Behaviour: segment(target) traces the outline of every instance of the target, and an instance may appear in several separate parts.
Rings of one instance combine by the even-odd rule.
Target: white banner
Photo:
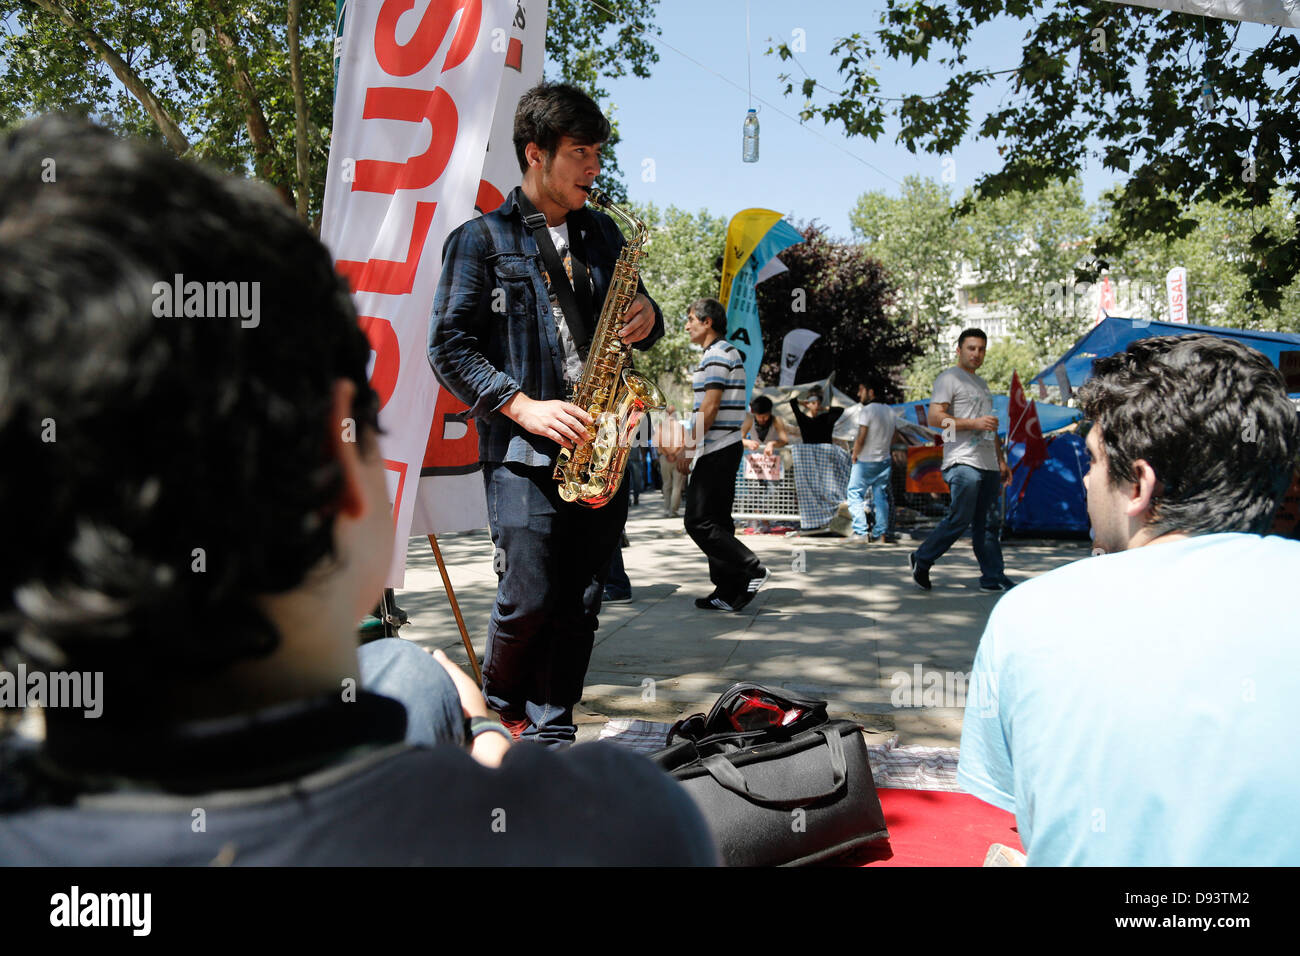
[[[486,502],[478,456],[478,439],[475,423],[466,416],[467,406],[445,390],[440,390],[420,479],[410,535],[420,535],[476,529],[487,526]],[[504,47],[504,62],[486,155],[474,203],[476,211],[486,213],[497,209],[522,178],[513,144],[513,120],[520,95],[542,80],[548,0],[513,0],[514,11],[508,35],[493,48]]]
[[[1185,267],[1174,267],[1167,273],[1166,282],[1170,322],[1184,324],[1189,323],[1187,299],[1187,273]]]
[[[1300,28],[1300,0],[1110,0],[1113,2],[1159,9],[1165,9],[1192,15],[1262,23],[1274,26]]]
[[[417,488],[439,389],[427,359],[428,321],[441,266],[441,249],[448,233],[471,216],[502,71],[503,43],[515,12],[515,0],[372,0],[348,5],[345,14],[321,236],[334,255],[336,268],[350,282],[361,323],[372,345],[371,383],[380,396],[381,448],[387,470],[397,536],[387,586],[401,587]]]
[[[807,329],[793,329],[783,338],[781,369],[779,379],[779,387],[786,388],[794,386],[798,367],[812,342],[819,338],[820,334]]]

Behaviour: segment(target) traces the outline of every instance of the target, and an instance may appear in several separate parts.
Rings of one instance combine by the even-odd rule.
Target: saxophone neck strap
[[[572,284],[552,240],[545,216],[535,208],[521,188],[518,199],[525,226],[532,232],[548,277],[551,291],[555,294],[575,344],[580,352],[585,351],[592,337],[591,326],[592,290],[587,267],[581,227],[583,219],[578,210],[567,217],[569,228],[569,247],[573,277]]]

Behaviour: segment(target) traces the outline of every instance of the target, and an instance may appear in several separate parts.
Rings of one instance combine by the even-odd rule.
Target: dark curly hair
[[[1158,534],[1176,530],[1194,535],[1223,532],[1267,533],[1291,478],[1300,441],[1300,427],[1280,373],[1263,354],[1235,341],[1206,334],[1146,338],[1130,343],[1126,351],[1094,361],[1093,376],[1077,393],[1081,408],[1099,429],[1112,483],[1135,481],[1134,462],[1144,459],[1164,486],[1153,502],[1150,530]]]
[[[122,139],[84,120],[48,116],[0,136],[0,456],[0,500],[10,531],[0,552],[0,652],[48,667],[112,671],[117,708],[124,706],[123,685],[145,690],[180,673],[195,677],[274,650],[279,637],[255,598],[294,589],[333,549],[333,505],[342,490],[340,470],[328,454],[332,382],[348,378],[358,388],[352,410],[359,442],[377,428],[377,400],[367,381],[368,345],[329,252],[267,186],[219,175],[144,143]],[[178,278],[203,283],[257,283],[260,311],[256,324],[234,317],[168,317],[153,288]]]
[[[586,93],[569,84],[544,82],[526,91],[517,103],[512,136],[521,173],[529,169],[524,150],[529,142],[535,142],[544,153],[553,154],[563,135],[571,135],[579,144],[594,145],[607,142],[611,131],[610,124],[597,105]]]

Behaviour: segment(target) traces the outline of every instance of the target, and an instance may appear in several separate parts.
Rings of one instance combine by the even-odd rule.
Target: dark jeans
[[[734,500],[736,475],[744,449],[740,441],[722,449],[706,454],[698,459],[690,476],[684,522],[686,531],[709,559],[710,579],[717,590],[718,596],[730,602],[744,591],[750,579],[758,574],[760,560],[736,537],[731,511]]]
[[[577,733],[572,713],[581,696],[592,649],[609,561],[626,520],[628,503],[627,481],[609,503],[597,510],[561,500],[550,467],[530,468],[514,464],[483,463],[487,505],[499,582],[495,606],[490,618],[484,668],[484,695],[492,709],[526,715],[532,725],[523,736],[545,743],[572,741]]]
[[[463,744],[464,726],[459,695],[449,674],[433,657],[416,644],[400,638],[383,638],[361,645],[358,649],[360,683],[364,689],[398,701],[405,707],[407,715],[406,743],[431,747],[443,743]]]
[[[630,580],[626,572],[623,560],[621,545],[614,549],[610,559],[606,576],[605,594],[609,597],[629,597],[631,593]]]
[[[943,475],[950,488],[951,496],[949,511],[943,520],[928,536],[916,552],[917,566],[926,571],[940,557],[970,528],[973,540],[973,549],[981,570],[980,584],[1000,583],[1005,577],[1003,559],[998,536],[1000,524],[997,512],[997,502],[1001,485],[1000,473],[959,464],[943,470]]]

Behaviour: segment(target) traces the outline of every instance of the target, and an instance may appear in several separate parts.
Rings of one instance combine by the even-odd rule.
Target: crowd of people
[[[356,626],[382,588],[394,538],[365,336],[329,252],[267,187],[222,175],[76,119],[45,118],[0,136],[0,460],[0,496],[19,543],[0,556],[0,661],[53,673],[104,675],[103,713],[48,707],[40,740],[0,732],[0,864],[715,864],[720,857],[699,806],[643,756],[608,744],[570,746],[601,607],[617,564],[633,484],[596,509],[561,499],[553,473],[558,453],[586,442],[592,416],[568,400],[593,330],[574,302],[604,301],[623,240],[610,218],[586,206],[610,126],[594,102],[570,85],[542,84],[520,99],[513,134],[523,183],[498,207],[449,236],[429,331],[429,363],[475,418],[498,582],[480,686],[445,657],[393,638],[358,646]],[[1288,629],[1290,584],[1300,575],[1300,543],[1265,536],[1300,451],[1300,428],[1276,368],[1245,346],[1199,335],[1146,339],[1098,363],[1079,399],[1090,420],[1088,502],[1098,554],[1020,584],[1000,599],[979,645],[958,776],[968,791],[1016,814],[1030,863],[1296,863],[1300,833],[1289,821],[1300,772],[1287,756],[1300,702],[1287,683],[1300,658]],[[888,471],[897,422],[866,384],[850,452],[831,443],[840,408],[791,401],[799,444],[762,397],[747,406],[744,367],[716,298],[691,303],[685,331],[700,349],[689,426],[669,414],[653,425],[666,514],[685,504],[684,528],[706,558],[714,591],[694,601],[703,611],[742,611],[771,574],[737,536],[731,512],[742,455],[802,448],[807,472],[840,452],[856,535],[892,540]],[[1010,590],[988,505],[1008,473],[981,367],[986,337],[968,329],[935,387],[928,420],[942,430],[951,512],[909,558],[914,583],[928,591],[930,569],[969,527],[985,591]],[[258,282],[264,319],[253,328],[222,318],[160,316],[152,289],[175,275],[199,282]],[[620,328],[631,349],[648,349],[664,332],[665,316],[641,286]],[[57,161],[58,183],[39,184],[45,159]],[[497,288],[507,288],[505,317],[493,308]]]

